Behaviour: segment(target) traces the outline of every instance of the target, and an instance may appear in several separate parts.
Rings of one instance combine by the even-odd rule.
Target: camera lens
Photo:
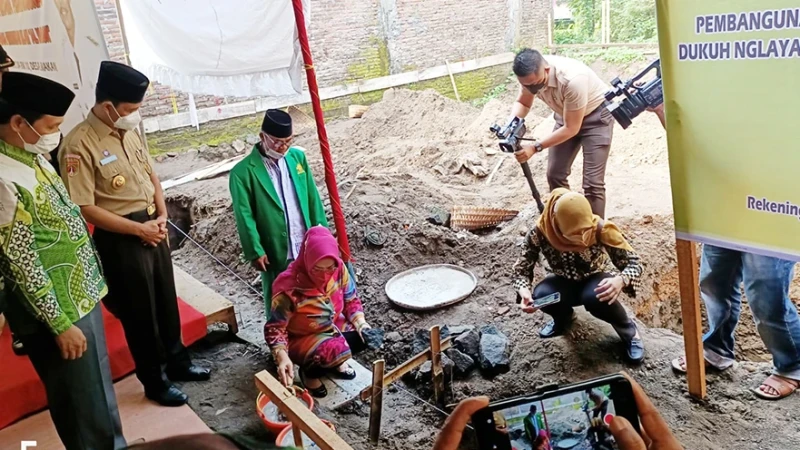
[[[626,100],[620,103],[614,103],[610,102],[606,106],[607,110],[611,113],[614,118],[620,125],[624,129],[628,128],[632,123],[632,119],[629,114],[625,107]]]

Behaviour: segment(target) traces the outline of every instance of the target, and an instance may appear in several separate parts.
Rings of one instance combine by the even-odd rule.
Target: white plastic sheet
[[[302,59],[291,0],[121,0],[132,65],[147,74],[152,80],[179,90],[195,94],[248,97],[257,96],[285,96],[302,92]],[[307,26],[309,21],[309,0],[302,0]]]

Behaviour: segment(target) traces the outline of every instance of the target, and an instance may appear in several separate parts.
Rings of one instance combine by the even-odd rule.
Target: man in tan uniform
[[[160,183],[153,169],[151,158],[135,128],[140,122],[139,109],[150,82],[143,74],[127,66],[105,60],[101,66],[96,88],[96,103],[87,119],[65,137],[59,155],[62,176],[72,199],[79,206],[85,219],[96,226],[94,237],[110,290],[103,304],[122,322],[128,344],[136,364],[136,374],[144,386],[147,397],[165,406],[179,406],[186,403],[188,397],[170,382],[209,380],[210,371],[193,365],[181,340],[180,324],[170,251],[166,238],[167,211]],[[166,362],[166,371],[162,369],[162,362]]]
[[[545,59],[537,50],[524,49],[516,55],[513,65],[513,70],[521,86],[519,95],[512,109],[512,114],[523,119],[529,112],[535,98],[539,98],[553,110],[556,124],[552,133],[540,141],[524,146],[516,155],[518,162],[526,162],[536,153],[549,148],[547,177],[550,190],[561,187],[569,189],[568,177],[579,148],[583,147],[583,191],[590,203],[594,214],[604,218],[605,210],[605,171],[611,143],[614,123],[612,115],[603,107],[604,95],[610,88],[597,74],[580,61],[564,57],[550,56]]]

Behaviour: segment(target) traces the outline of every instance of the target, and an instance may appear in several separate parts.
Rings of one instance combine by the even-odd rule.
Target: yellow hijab
[[[598,216],[593,214],[588,200],[582,195],[564,188],[559,188],[552,191],[544,210],[538,221],[537,226],[540,231],[554,248],[562,252],[580,252],[596,244],[598,235],[597,228],[602,219]],[[632,247],[628,243],[617,226],[609,221],[604,221],[602,230],[599,237],[602,244],[616,248],[632,251]]]

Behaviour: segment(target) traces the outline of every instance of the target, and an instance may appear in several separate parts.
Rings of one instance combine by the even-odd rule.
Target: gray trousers
[[[34,368],[44,384],[53,423],[66,450],[119,450],[127,447],[122,431],[108,357],[101,309],[99,304],[93,311],[75,324],[85,335],[87,342],[87,351],[77,360],[64,360],[52,334],[42,333],[21,337]]]
[[[614,120],[612,115],[602,105],[589,114],[585,116],[580,130],[577,135],[565,142],[552,147],[548,152],[548,162],[547,177],[550,190],[563,187],[569,189],[568,177],[571,172],[571,168],[579,149],[583,148],[583,188],[584,194],[590,203],[594,214],[604,218],[606,201],[605,190],[605,172],[613,134]],[[554,131],[564,126],[563,117],[556,112],[554,116],[556,122]]]

